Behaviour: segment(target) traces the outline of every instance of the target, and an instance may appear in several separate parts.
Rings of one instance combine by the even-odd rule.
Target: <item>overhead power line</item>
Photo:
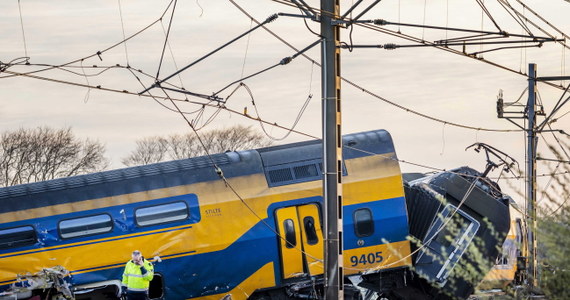
[[[20,0],[18,0],[18,6],[20,17],[20,21],[22,34],[23,42],[25,57],[28,57],[27,47],[25,34],[23,20],[21,5],[21,4]]]
[[[373,92],[351,81],[346,78],[341,76],[341,80],[356,88],[361,91],[389,104],[405,111],[440,123],[452,126],[480,131],[503,132],[519,132],[522,130],[516,129],[511,130],[499,129],[493,129],[478,127],[464,125],[452,122],[445,121],[416,111],[403,106],[396,103],[376,94]],[[299,51],[298,49],[289,43],[281,37],[269,29],[265,27],[263,27],[266,31],[283,43],[289,47],[294,50]],[[258,24],[261,23],[256,19],[233,0],[229,0],[234,6],[249,18]],[[300,54],[305,58],[321,68],[321,64],[316,61],[305,54]]]
[[[102,59],[102,55],[106,52],[119,46],[137,36],[149,29],[157,23],[160,22],[172,4],[174,0],[171,1],[158,19],[152,22],[148,25],[125,39],[114,44],[108,47],[93,54],[62,64],[57,65],[53,65],[44,69],[36,70],[29,72],[25,73],[21,73],[17,72],[13,74],[6,76],[1,76],[0,79],[5,78],[28,75],[47,71],[63,67],[84,61],[98,56],[101,61]]]
[[[269,17],[263,22],[245,32],[241,34],[237,37],[228,42],[212,51],[194,61],[186,66],[163,79],[157,81],[152,85],[140,93],[141,95],[149,90],[160,86],[164,82],[177,75],[205,59],[219,51],[252,32],[256,30],[264,25],[269,23],[273,21],[278,18],[278,14],[274,14]]]
[[[523,76],[528,77],[528,74],[518,71],[496,62],[484,58],[476,55],[490,51],[485,51],[470,53],[463,52],[443,45],[438,45],[434,42],[425,41],[424,39],[404,34],[398,30],[396,31],[391,30],[374,25],[360,22],[355,22],[355,24],[361,27],[369,29],[406,40],[419,44],[425,44],[440,50],[446,51],[458,55],[479,61],[504,70]],[[527,20],[534,26],[538,28],[550,38],[555,39],[555,37],[547,32],[539,26],[530,20]],[[274,2],[294,7],[294,5],[289,2],[282,0],[271,0]],[[561,85],[557,85],[551,82],[546,82],[547,85],[563,90],[565,87]],[[556,40],[566,48],[570,47],[564,42],[557,39]],[[343,20],[348,24],[351,20],[346,18],[346,15],[343,15]],[[511,49],[513,47],[502,47],[495,50]],[[526,18],[519,12],[515,12],[520,16]],[[232,4],[236,5],[234,1],[230,0]],[[320,12],[320,9],[312,8]],[[389,48],[393,46],[390,44]],[[533,47],[539,46],[537,45]]]
[[[237,83],[241,82],[245,80],[261,74],[270,70],[278,66],[283,65],[289,64],[290,62],[300,55],[304,54],[304,53],[317,45],[322,41],[319,39],[308,46],[296,52],[294,55],[287,57],[284,58],[277,63],[262,70],[249,75],[234,81],[228,84],[221,89],[216,92],[213,93],[213,97],[219,94],[231,86]]]
[[[156,80],[158,80],[158,79],[163,61],[166,48],[168,44],[168,41],[171,28],[174,17],[175,10],[176,8],[177,0],[175,0],[172,10],[171,16],[169,21],[168,28],[166,34],[164,43],[160,58],[156,76]]]

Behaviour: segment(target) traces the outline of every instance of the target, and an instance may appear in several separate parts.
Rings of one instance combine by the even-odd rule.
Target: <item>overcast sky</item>
[[[228,0],[181,1],[176,5],[166,51],[161,65],[160,59],[172,11],[169,1],[24,1],[0,1],[1,60],[4,64],[21,57],[29,57],[30,66],[12,65],[6,71],[23,73],[43,69],[39,64],[60,65],[91,56],[67,69],[54,69],[32,74],[45,78],[137,93],[143,90],[141,83],[126,68],[100,69],[91,66],[131,66],[155,77],[160,64],[160,78],[167,76],[257,25]],[[346,83],[342,84],[343,134],[383,128],[392,133],[399,159],[442,169],[467,165],[482,171],[486,157],[464,148],[476,142],[487,143],[514,156],[524,170],[525,141],[523,132],[489,132],[484,129],[517,129],[513,124],[496,116],[496,101],[499,90],[503,90],[505,102],[515,101],[528,85],[526,77],[475,59],[430,47],[391,50],[355,48],[352,52],[342,50],[342,76],[377,95],[412,110],[448,122],[442,123],[427,119],[393,106]],[[26,77],[11,77],[6,73],[0,73],[0,129],[8,130],[46,125],[58,128],[70,126],[79,137],[88,137],[105,143],[113,168],[123,167],[119,160],[135,148],[135,141],[144,137],[189,132],[190,128],[180,115],[164,108],[148,97],[105,91]],[[296,129],[313,136],[321,135],[320,67],[303,57],[299,57],[287,65],[278,67],[245,81],[253,94],[260,118],[287,127],[293,124],[309,95],[313,95]],[[193,92],[210,95],[235,80],[270,66],[296,52],[261,28],[232,44],[168,81]],[[475,0],[416,0],[408,1],[384,0],[360,19],[384,19],[394,22],[420,24],[498,32],[497,28]],[[529,63],[536,63],[539,76],[569,75],[566,58],[569,51],[557,43],[545,43],[541,48],[507,49],[483,53],[483,59],[526,74]],[[501,5],[511,4],[516,10],[543,29],[546,33],[525,22],[536,36],[563,36],[515,0],[486,0],[484,4],[501,30],[514,34],[526,34]],[[299,50],[318,39],[308,28],[319,32],[319,24],[299,18],[281,17],[266,26]],[[520,0],[561,31],[570,34],[570,3],[560,0],[536,1]],[[415,43],[356,25],[350,37],[348,29],[342,29],[342,41],[356,45],[392,44],[411,45]],[[236,0],[237,4],[260,22],[277,12],[300,13],[298,9],[267,0]],[[465,36],[471,34],[391,25],[384,28],[429,41]],[[249,115],[257,116],[249,95],[243,87],[227,99],[234,86],[220,93],[228,108],[241,112],[247,107]],[[237,124],[250,125],[261,130],[259,123],[222,110],[204,130]],[[539,84],[538,88],[545,110],[549,113],[562,94],[561,89]],[[570,113],[551,125],[570,132]],[[539,151],[546,157],[554,157],[544,146],[546,141],[555,143],[551,134],[544,134]],[[515,45],[467,46],[468,53]],[[200,120],[198,114],[187,115],[202,125],[215,111],[207,108]],[[403,163],[403,171],[428,172],[432,170]],[[283,137],[286,132],[266,125],[265,129],[276,138]],[[182,110],[191,112],[201,108],[199,104],[179,103]],[[307,140],[306,136],[292,134],[281,143]],[[306,53],[313,59],[320,62],[320,48],[316,47]],[[127,42],[105,50],[150,25],[147,29]],[[354,13],[354,17],[374,1],[363,1]],[[513,180],[511,186],[524,190],[524,180]],[[341,11],[345,11],[356,1],[341,1]],[[135,71],[146,86],[154,80]],[[450,122],[483,129],[477,130],[454,127]],[[570,111],[568,104],[556,116],[561,116]],[[172,92],[171,97],[184,100],[184,95]],[[188,97],[192,101],[205,103],[204,99]],[[306,1],[317,8],[319,1]],[[537,173],[546,173],[546,168],[541,166]],[[151,91],[155,95],[164,95],[156,89]],[[520,103],[527,103],[526,93]],[[568,144],[567,136],[559,137]],[[164,12],[164,19],[156,22]]]

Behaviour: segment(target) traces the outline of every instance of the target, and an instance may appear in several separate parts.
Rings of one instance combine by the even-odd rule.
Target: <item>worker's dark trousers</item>
[[[127,291],[127,300],[147,300],[148,298],[147,292],[143,292]]]

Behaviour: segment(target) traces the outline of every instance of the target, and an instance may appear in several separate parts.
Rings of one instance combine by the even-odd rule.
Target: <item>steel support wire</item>
[[[521,28],[528,33],[532,35],[532,33],[530,29],[524,22],[520,15],[516,14],[515,9],[508,2],[504,3],[504,2],[500,0],[496,1],[503,7],[508,14],[512,17],[514,21],[518,23]],[[515,13],[516,15],[512,14]]]
[[[417,44],[399,45],[391,43],[386,44],[382,45],[353,45],[352,48],[383,48],[389,50],[400,48],[416,48],[421,47],[452,46],[462,46],[483,45],[506,44],[518,44],[528,42],[524,40],[517,41],[506,41],[484,42],[469,42],[465,43],[461,42],[450,43],[441,45],[439,44]],[[541,47],[543,42],[554,41],[558,41],[556,40],[546,39],[548,40],[544,40],[532,41],[537,43],[536,47]],[[341,45],[340,48],[347,48],[347,45]],[[517,48],[526,47],[528,46],[519,46],[511,48]]]
[[[464,56],[477,60],[498,68],[520,75],[526,76],[528,75],[492,61],[481,58],[476,58],[465,53],[451,48],[444,47],[441,45],[432,45],[441,50],[447,51],[453,54]],[[352,23],[357,23],[362,27],[400,38],[419,43],[424,43],[426,42],[417,38],[398,32],[367,24],[360,24],[363,23],[371,23],[374,21],[360,21]],[[555,37],[539,27],[534,23],[523,16],[524,19],[550,37],[554,39]],[[554,84],[549,82],[546,82],[549,86],[563,90],[563,86]],[[286,5],[293,6],[295,5],[279,0],[272,0],[272,1]],[[243,11],[233,0],[228,0],[245,14],[248,15],[247,12]],[[287,44],[284,40],[268,30],[269,33],[274,35],[278,39]],[[570,49],[570,46],[563,42],[561,43],[564,47]],[[517,15],[521,16],[521,13],[513,9]],[[402,23],[390,23],[390,25],[398,25]],[[440,29],[451,30],[445,27],[440,27]],[[307,57],[310,61],[315,62],[313,59]],[[530,37],[523,35],[518,35],[521,37]],[[510,34],[510,36],[518,36],[515,34]],[[561,34],[566,37],[569,38],[566,34]],[[497,34],[496,32],[492,32],[492,34]],[[554,40],[558,42],[563,40]],[[474,30],[470,32],[478,32]],[[556,28],[557,31],[561,32]],[[570,0],[565,1],[570,2]],[[469,32],[471,31],[463,30]]]
[[[315,11],[303,0],[291,0],[296,6],[308,16],[309,16],[314,19],[316,16],[317,15]]]
[[[538,157],[535,159],[545,161],[557,162],[561,163],[570,164],[570,161],[566,160],[553,159]]]
[[[350,24],[355,22],[366,13],[382,0],[377,0],[365,9],[358,15],[354,18],[348,22]]]
[[[171,16],[169,21],[168,28],[165,39],[158,68],[157,70],[156,79],[157,80],[159,76],[161,67],[163,62],[165,51],[168,44],[168,40],[171,29],[172,23],[174,16],[175,11],[177,2],[177,0],[175,0],[174,3],[172,10]]]
[[[496,36],[492,34],[478,34],[476,35],[464,36],[453,38],[449,38],[441,40],[437,40],[433,42],[436,44],[443,44],[453,42],[460,42],[477,41],[486,40],[501,39],[508,38],[508,36]]]
[[[177,89],[161,86],[163,85],[156,85],[162,89],[177,92],[188,95],[200,98],[206,99],[212,101],[223,102],[224,99],[215,95],[211,95],[211,96],[198,93],[192,92],[182,89]]]
[[[340,19],[343,20],[358,6],[360,5],[360,3],[364,0],[359,0],[351,7],[342,15]]]
[[[570,97],[567,97],[562,103],[562,100],[570,88],[569,84],[566,89],[564,91],[559,100],[558,100],[549,116],[538,126],[538,130],[543,130],[545,126],[549,123],[551,119],[558,110],[564,106],[569,100],[570,102]]]
[[[500,47],[487,50],[474,52],[470,53],[465,53],[470,56],[474,56],[480,54],[496,51],[502,50],[513,49],[532,48],[536,47],[540,48],[542,45],[542,43],[538,43],[540,44],[532,45],[520,46]]]
[[[420,39],[403,33],[390,30],[376,25],[366,24],[358,24],[359,26],[385,34],[389,35],[403,39],[413,42],[420,43],[428,43],[432,44],[436,48],[454,54],[470,58],[510,72],[519,75],[527,77],[528,75],[519,71],[517,71],[504,65],[502,65],[496,62],[478,57],[470,56],[465,53],[455,49],[443,46],[424,41]],[[550,86],[559,89],[564,90],[563,86],[554,84],[550,82],[544,82]]]
[[[217,95],[231,86],[235,84],[263,73],[281,65],[285,65],[289,63],[294,59],[320,43],[323,39],[319,39],[303,49],[297,52],[293,55],[288,57],[283,58],[281,61],[273,65],[255,73],[249,75],[240,79],[234,81],[228,84],[217,92],[213,93],[213,97]]]
[[[417,27],[422,28],[442,30],[453,31],[474,33],[481,34],[486,34],[503,36],[510,37],[530,38],[545,39],[550,39],[548,38],[554,39],[554,36],[544,37],[537,37],[533,35],[512,34],[505,31],[500,30],[499,32],[488,31],[467,29],[450,27],[445,27],[429,25],[425,25],[406,23],[391,22],[383,19],[378,19],[374,20],[370,20],[365,23],[373,23],[376,25],[384,26],[385,25],[393,25],[411,27]]]
[[[493,23],[498,30],[501,31],[503,31],[494,19],[491,14],[488,10],[484,4],[481,0],[477,0],[475,1],[479,4],[483,11]]]
[[[60,67],[64,67],[68,65],[76,63],[98,56],[102,61],[101,55],[106,52],[126,42],[152,27],[157,23],[160,22],[174,1],[171,1],[161,15],[160,18],[154,21],[142,29],[136,32],[125,39],[112,45],[108,47],[103,50],[98,51],[94,54],[89,55],[85,57],[81,58],[62,64],[53,66],[48,68],[37,70],[24,73],[15,73],[11,75],[2,77],[0,78],[5,78],[19,76],[23,76],[50,70]]]
[[[497,0],[504,3],[509,6],[512,10],[518,17],[523,19],[545,34],[551,37],[552,38],[554,38],[554,36],[550,34],[545,30],[536,24],[536,23],[529,19],[521,13],[513,8],[509,3],[504,1],[505,0]],[[544,21],[545,23],[550,25],[552,27],[557,31],[562,34],[565,38],[569,38],[569,36],[565,34],[553,26],[548,22]],[[566,42],[561,42],[561,43],[565,48],[570,49],[570,46],[565,43]],[[523,6],[524,8],[528,8],[528,6]],[[541,16],[538,18],[542,20]],[[536,12],[535,15],[537,15]]]
[[[536,16],[538,18],[545,23],[558,32],[567,39],[570,39],[570,36],[567,35],[562,31],[549,22],[532,9],[527,5],[520,0],[515,0],[521,5]]]
[[[152,85],[146,89],[140,92],[139,94],[142,94],[152,89],[160,86],[160,84],[168,80],[200,62],[224,48],[230,45],[243,37],[256,30],[273,21],[278,18],[278,14],[274,14],[267,18],[267,19],[256,26],[250,29],[228,42],[205,55],[199,58],[193,62],[163,79],[157,81]]]

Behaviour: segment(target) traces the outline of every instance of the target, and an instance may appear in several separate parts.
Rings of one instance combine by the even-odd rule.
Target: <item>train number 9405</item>
[[[373,253],[363,254],[359,256],[351,256],[350,260],[352,264],[351,266],[354,267],[360,265],[373,264],[382,262],[383,260],[382,252],[377,252]]]

